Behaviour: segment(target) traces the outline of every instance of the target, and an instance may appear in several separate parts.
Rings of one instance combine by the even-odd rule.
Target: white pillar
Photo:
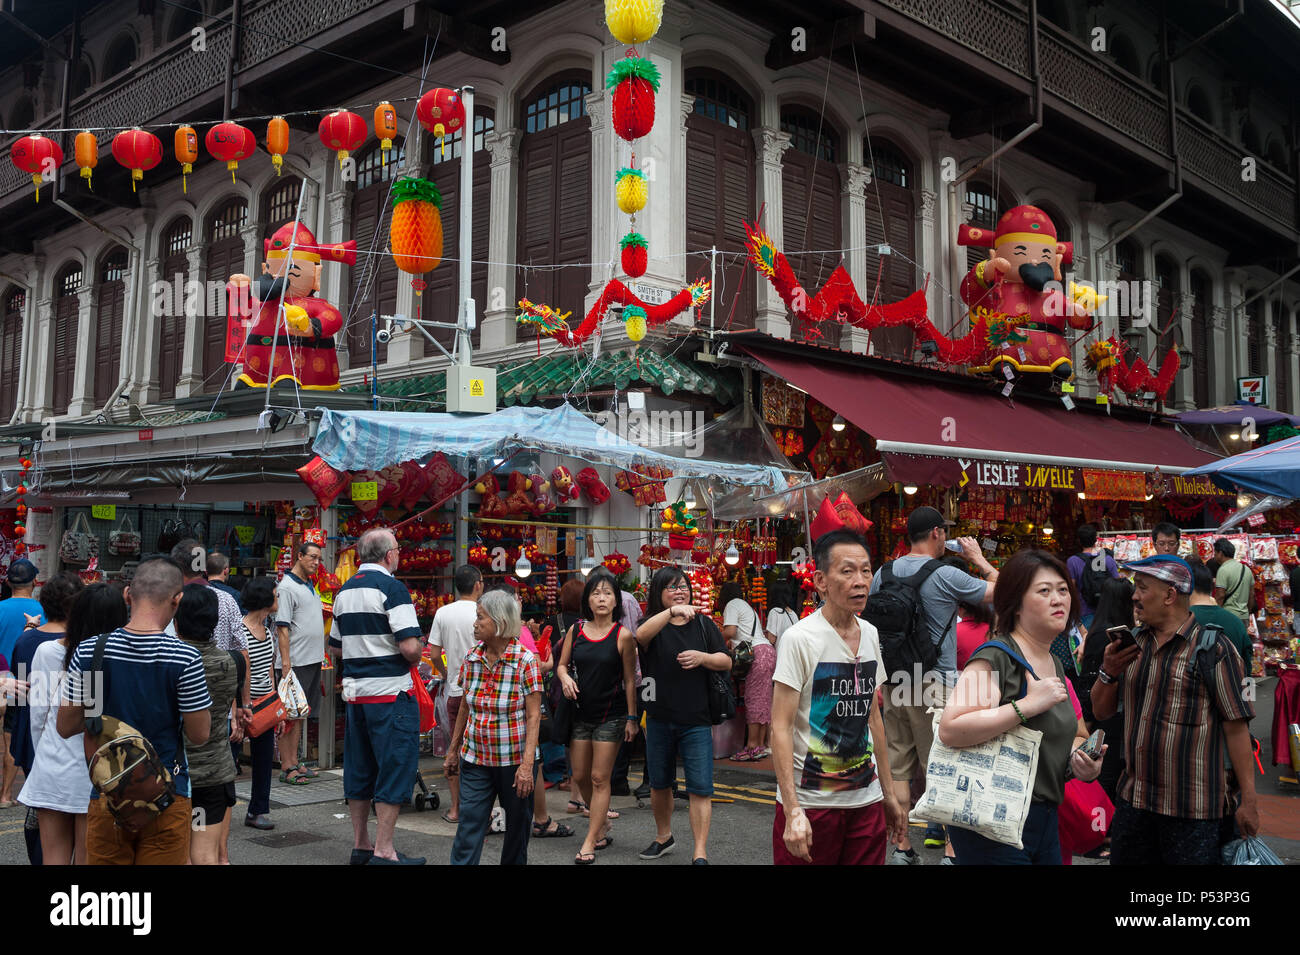
[[[168,294],[163,301],[156,303],[152,291],[156,282],[167,280],[161,273],[161,259],[156,257],[148,260],[143,274],[137,278],[144,283],[144,294],[137,299],[131,300],[140,302],[136,320],[137,365],[134,374],[135,388],[129,393],[132,401],[142,406],[159,401],[160,384],[158,373],[164,314],[175,307],[174,294]]]
[[[614,173],[619,166],[614,164],[628,146],[614,134],[609,116],[610,99],[602,88],[587,95],[585,101],[591,125],[591,173],[592,183],[591,238],[588,261],[592,263],[588,279],[588,292],[583,301],[583,314],[592,307],[613,273],[606,263],[613,261],[615,271],[618,265],[617,237],[623,233],[614,231],[627,224],[627,218],[618,211],[614,201]],[[647,210],[655,200],[655,191],[662,191],[665,184],[651,182]],[[613,65],[613,48],[605,52],[608,64],[603,61],[596,64],[604,70]],[[637,154],[636,162],[639,169],[643,157]]]
[[[211,303],[207,302],[206,287],[207,271],[203,245],[195,244],[186,249],[188,268],[187,287],[182,290],[184,313],[184,332],[179,379],[174,392],[177,398],[184,398],[201,393],[203,389],[202,363],[203,359],[203,334],[204,322],[216,319],[207,314]],[[198,294],[190,295],[192,289],[198,289]]]
[[[763,209],[762,224],[778,250],[783,250],[782,155],[791,143],[791,136],[777,128],[765,126],[753,129],[752,134],[756,145],[757,179],[758,192],[757,205]],[[791,333],[791,325],[783,302],[773,286],[759,275],[753,275],[748,280],[758,282],[756,321],[758,330],[777,337],[788,338]]]
[[[491,156],[491,199],[493,208],[501,212],[490,217],[487,287],[487,300],[483,305],[483,324],[480,337],[480,348],[487,350],[512,346],[517,340],[516,312],[515,269],[508,264],[516,260],[517,240],[519,151],[523,133],[518,129],[498,129],[485,136],[485,146]]]
[[[1178,310],[1178,327],[1177,336],[1166,339],[1166,343],[1175,341],[1186,348],[1192,355],[1190,363],[1180,368],[1176,381],[1177,400],[1175,406],[1177,411],[1190,410],[1196,408],[1195,395],[1195,362],[1204,360],[1202,356],[1196,355],[1192,348],[1193,334],[1193,315],[1195,299],[1190,290],[1188,273],[1185,267],[1180,278],[1181,286],[1184,290],[1175,297],[1175,303]],[[1164,356],[1156,356],[1158,362]]]
[[[27,356],[33,368],[51,369],[53,365],[54,347],[54,322],[53,318],[54,300],[46,297],[36,304],[35,323],[28,325],[27,330],[34,330],[33,340]],[[31,420],[43,421],[52,416],[53,376],[49,374],[29,374],[28,379],[28,409]]]
[[[71,401],[67,413],[76,416],[89,414],[94,408],[94,360],[97,349],[97,330],[94,316],[97,299],[96,285],[84,285],[77,290],[78,304],[78,329],[75,366]],[[92,263],[90,269],[96,268]]]
[[[1210,308],[1211,320],[1211,347],[1215,360],[1211,366],[1211,397],[1212,407],[1231,403],[1237,397],[1229,387],[1230,379],[1235,379],[1233,357],[1229,347],[1231,336],[1229,332],[1231,317],[1229,310],[1222,305],[1216,304]]]
[[[841,164],[841,220],[843,225],[842,234],[845,246],[849,249],[845,265],[860,296],[866,287],[866,199],[864,191],[871,178],[871,170],[860,163],[851,161]],[[843,350],[866,354],[869,347],[869,332],[849,324],[844,324],[839,347]]]
[[[1284,308],[1284,314],[1285,318],[1284,327],[1289,358],[1289,379],[1291,383],[1291,402],[1289,408],[1280,410],[1285,410],[1291,413],[1295,413],[1294,409],[1300,408],[1300,356],[1297,352],[1300,344],[1294,331],[1295,327],[1296,314],[1289,308]]]

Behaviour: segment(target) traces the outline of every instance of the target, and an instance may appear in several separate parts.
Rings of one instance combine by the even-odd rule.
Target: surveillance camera
[[[392,332],[388,327],[377,330],[376,337],[378,344],[386,344],[390,342],[392,338]]]

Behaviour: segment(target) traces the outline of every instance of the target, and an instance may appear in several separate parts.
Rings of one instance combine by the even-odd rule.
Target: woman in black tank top
[[[587,865],[595,862],[595,852],[612,844],[608,809],[610,798],[610,776],[621,742],[634,740],[638,728],[635,699],[635,637],[619,623],[622,616],[622,593],[616,578],[605,568],[598,568],[589,575],[582,597],[582,620],[569,629],[557,671],[565,697],[572,702],[574,717],[570,751],[574,781],[590,812],[589,830],[574,863]]]

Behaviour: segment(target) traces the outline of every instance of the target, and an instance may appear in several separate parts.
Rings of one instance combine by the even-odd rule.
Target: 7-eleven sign
[[[1251,377],[1241,377],[1237,379],[1238,387],[1238,399],[1256,405],[1262,405],[1266,404],[1268,376],[1253,376]]]

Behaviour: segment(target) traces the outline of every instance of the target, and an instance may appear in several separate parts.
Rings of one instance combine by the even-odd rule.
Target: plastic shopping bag
[[[1259,838],[1250,836],[1227,843],[1222,849],[1222,861],[1224,865],[1282,865],[1281,859]]]
[[[310,714],[310,702],[292,670],[282,679],[277,688],[277,692],[285,708],[287,720],[297,720],[305,718]]]

